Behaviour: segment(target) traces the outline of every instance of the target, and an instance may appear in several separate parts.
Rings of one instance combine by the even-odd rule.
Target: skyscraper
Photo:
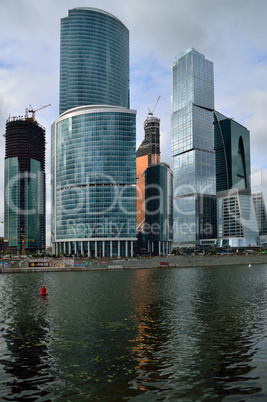
[[[258,225],[259,235],[259,243],[262,244],[267,244],[267,216],[265,203],[263,194],[262,192],[258,192],[252,194],[253,201]]]
[[[212,245],[216,243],[217,232],[216,213],[216,182],[215,159],[213,136],[214,83],[213,70],[213,63],[205,59],[205,57],[192,48],[177,55],[172,65],[172,89],[171,122],[173,168],[174,178],[174,246]]]
[[[53,123],[52,130],[52,240],[54,253],[78,254],[93,256],[127,256],[133,254],[133,243],[136,238],[136,197],[135,190],[136,172],[135,161],[136,139],[136,111],[129,108],[129,33],[127,28],[114,16],[104,11],[91,8],[76,8],[69,11],[68,17],[61,19],[60,100],[60,117]]]
[[[142,226],[145,221],[145,172],[148,167],[152,164],[160,162],[160,118],[154,117],[152,113],[150,113],[144,123],[144,127],[145,135],[144,139],[136,152],[136,181],[137,199],[136,203],[137,207],[137,228],[142,230]]]
[[[148,253],[160,255],[170,253],[172,249],[173,239],[172,233],[173,221],[173,174],[169,166],[164,163],[160,163],[160,119],[153,116],[153,112],[149,111],[148,116],[144,123],[145,136],[136,153],[136,184],[137,200],[136,207],[137,217],[137,230],[142,233],[143,244],[143,248]]]
[[[234,120],[225,116],[214,110],[214,147],[216,155],[216,188],[217,192],[235,188],[251,190],[251,185],[250,178],[251,174],[250,155],[250,134],[246,127],[243,126]]]
[[[68,16],[61,20],[60,65],[60,114],[75,107],[82,106],[104,104],[129,108],[129,31],[119,19],[105,11],[92,8],[76,8],[69,11]]]
[[[253,200],[251,194],[251,185],[250,178],[251,174],[250,157],[250,133],[246,128],[234,120],[214,111],[214,146],[216,154],[216,177],[217,199],[218,235],[218,246],[225,246],[240,247],[244,246],[255,245],[258,241],[259,235],[257,222]]]
[[[173,174],[169,166],[164,163],[155,163],[157,164],[152,164],[145,170],[145,195],[146,203],[145,226],[145,235],[148,253],[160,255],[165,255],[171,253],[173,242]]]
[[[26,250],[33,252],[42,250],[45,245],[45,204],[46,200],[45,195],[45,129],[32,117],[24,116],[8,118],[6,125],[5,143],[5,193],[4,216],[4,233],[5,241],[8,241],[9,248],[18,251],[23,251],[23,242]]]

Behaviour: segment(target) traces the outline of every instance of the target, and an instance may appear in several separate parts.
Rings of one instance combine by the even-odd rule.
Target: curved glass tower
[[[60,116],[52,125],[52,156],[51,160],[52,172],[52,215],[51,228],[53,249],[54,253],[71,255],[75,254],[96,257],[128,256],[133,255],[133,245],[136,238],[136,192],[135,188],[136,176],[135,154],[136,148],[136,111],[129,109],[129,34],[127,28],[115,17],[99,9],[80,8],[69,11],[69,17],[62,19],[61,30],[60,102]]]
[[[129,108],[129,31],[121,21],[114,16],[104,11],[92,8],[77,8],[69,10],[68,17],[61,19],[60,73],[60,114],[72,108],[80,106],[104,104],[120,106]]]

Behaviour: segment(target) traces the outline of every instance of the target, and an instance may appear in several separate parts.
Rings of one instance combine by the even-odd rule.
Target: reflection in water
[[[254,397],[266,398],[267,360],[266,343],[267,329],[267,266],[258,266],[254,270],[244,267],[133,270],[129,271],[2,275],[0,281],[1,326],[0,341],[0,400],[83,401],[116,401],[135,400],[139,401],[182,400],[194,401],[217,400],[247,400]],[[46,299],[40,298],[39,291],[44,281],[50,294]]]
[[[41,397],[49,396],[50,392],[46,390],[46,385],[56,380],[45,371],[53,363],[53,359],[49,354],[47,346],[49,330],[49,324],[45,316],[46,309],[48,301],[44,297],[40,297],[37,292],[34,296],[23,289],[24,282],[18,285],[10,281],[10,288],[4,290],[5,295],[2,309],[3,314],[7,319],[3,324],[2,333],[2,337],[6,344],[7,351],[1,355],[0,362],[6,374],[2,383],[2,388],[9,390],[1,399],[4,400],[20,401],[22,395],[31,395],[30,400],[37,400]]]
[[[155,271],[143,271],[136,274],[136,282],[132,289],[133,294],[134,316],[138,326],[138,333],[133,342],[132,350],[137,362],[136,368],[138,375],[132,385],[140,390],[156,394],[165,395],[169,397],[183,398],[187,395],[193,400],[201,400],[201,395],[205,398],[218,398],[218,400],[229,395],[247,395],[260,393],[262,389],[258,382],[259,376],[253,372],[256,367],[254,357],[257,352],[258,333],[259,323],[266,319],[266,285],[263,292],[262,283],[258,282],[262,292],[250,293],[245,279],[242,283],[240,277],[236,278],[239,288],[235,282],[228,282],[233,273],[214,276],[214,270],[189,270],[181,276],[182,283],[174,282],[172,275],[176,276],[177,272],[169,270],[166,280],[166,273],[153,277]],[[265,300],[264,308],[261,315],[255,320],[255,305],[261,300]],[[160,281],[160,286],[155,286],[155,280]]]
[[[244,288],[242,282],[242,276],[237,278],[232,282],[232,268],[227,267],[222,275],[214,276],[214,272],[210,270],[195,273],[198,277],[194,301],[194,309],[195,325],[193,336],[195,341],[191,374],[188,382],[191,388],[192,395],[198,395],[200,390],[211,396],[221,398],[230,395],[245,395],[258,393],[262,390],[257,384],[258,377],[252,374],[254,367],[253,358],[257,350],[255,339],[253,339],[253,308],[249,307],[254,295],[249,295],[249,288],[246,281]],[[235,283],[236,279],[240,286]],[[246,307],[244,310],[244,302]]]
[[[165,344],[168,340],[168,327],[165,322],[167,317],[164,314],[165,307],[161,292],[158,292],[159,289],[154,287],[159,272],[148,270],[146,271],[136,271],[135,280],[132,287],[132,299],[133,307],[132,318],[137,325],[137,334],[135,338],[129,341],[132,343],[132,349],[133,355],[136,361],[135,371],[138,375],[132,382],[133,389],[137,389],[144,392],[156,390],[161,383],[168,378],[168,375],[164,375],[164,370],[169,367],[169,363],[164,360],[164,353],[162,353]]]

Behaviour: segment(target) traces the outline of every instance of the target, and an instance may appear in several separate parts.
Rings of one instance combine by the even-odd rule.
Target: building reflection
[[[197,386],[205,389],[211,386],[214,390],[213,395],[217,394],[219,399],[231,394],[242,395],[259,393],[262,389],[257,382],[258,378],[252,372],[256,368],[253,360],[257,350],[256,334],[257,330],[253,324],[255,313],[251,303],[251,295],[244,280],[242,287],[242,276],[239,283],[229,283],[229,276],[225,274],[216,277],[213,270],[196,270],[195,273],[198,277],[194,300],[195,327],[192,331],[191,335],[195,340],[193,356],[192,373],[188,380],[192,388],[192,393]],[[229,295],[226,299],[225,289]]]
[[[136,325],[136,334],[134,338],[130,340],[132,355],[135,362],[135,377],[132,381],[132,386],[141,391],[150,391],[157,388],[157,381],[163,381],[168,379],[169,375],[163,373],[169,366],[168,358],[166,360],[166,353],[170,339],[170,334],[169,327],[166,323],[168,319],[167,312],[168,308],[166,304],[166,300],[156,284],[157,271],[152,270],[137,270],[135,273],[135,279],[131,289],[132,314],[131,318]],[[164,294],[164,286],[162,290]]]
[[[254,318],[255,312],[250,303],[251,296],[244,286],[229,283],[229,276],[214,275],[214,270],[188,269],[179,277],[179,271],[169,270],[163,281],[159,282],[163,276],[154,270],[144,270],[136,271],[135,282],[132,287],[131,299],[133,312],[132,319],[136,324],[136,336],[130,340],[132,354],[135,361],[135,377],[132,381],[132,386],[140,391],[159,392],[173,398],[182,398],[188,394],[192,400],[197,400],[207,393],[221,400],[228,395],[238,395],[255,394],[263,390],[255,373],[255,355],[257,351],[257,335],[259,317]],[[164,384],[164,390],[159,388]]]
[[[2,329],[2,338],[6,343],[6,353],[1,356],[0,362],[6,374],[2,376],[2,385],[5,391],[5,396],[1,393],[3,400],[23,400],[30,395],[35,400],[50,395],[50,391],[45,391],[48,385],[57,379],[48,372],[53,364],[53,360],[48,350],[49,334],[49,324],[46,317],[46,313],[48,302],[46,298],[39,296],[38,291],[31,294],[23,294],[23,284],[19,287],[20,284],[17,277],[13,277],[14,278],[9,289],[6,302],[3,307],[4,326]]]

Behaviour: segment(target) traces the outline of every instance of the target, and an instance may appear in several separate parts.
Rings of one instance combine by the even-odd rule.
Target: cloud
[[[36,116],[39,122],[46,127],[47,139],[47,169],[50,165],[50,128],[53,121],[58,117],[59,71],[60,19],[67,16],[69,9],[76,7],[94,7],[103,9],[118,17],[130,30],[130,52],[131,74],[130,78],[131,98],[131,107],[137,110],[137,143],[141,142],[144,136],[143,125],[149,108],[153,108],[159,95],[160,99],[154,114],[161,119],[161,140],[162,160],[172,165],[170,153],[170,107],[171,85],[171,64],[177,54],[189,47],[193,47],[214,63],[215,79],[215,104],[217,110],[246,126],[251,131],[251,153],[252,167],[257,164],[260,168],[265,166],[265,136],[266,126],[264,114],[267,109],[267,76],[266,72],[267,54],[267,27],[266,23],[267,3],[263,1],[253,2],[249,0],[186,0],[153,0],[91,0],[89,5],[87,0],[60,0],[33,1],[22,0],[18,1],[2,2],[0,18],[0,134],[5,132],[5,122],[9,115],[22,115],[29,104],[35,107],[51,103],[52,107],[41,110]],[[0,193],[3,188],[4,156],[4,138],[0,136]],[[3,220],[3,196],[0,203],[0,220]]]

